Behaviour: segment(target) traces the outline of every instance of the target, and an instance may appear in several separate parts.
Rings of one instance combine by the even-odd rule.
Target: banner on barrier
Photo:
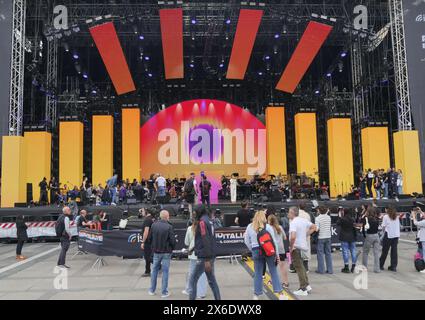
[[[39,222],[27,223],[28,228],[27,233],[29,238],[56,237],[55,225],[55,221],[49,221],[47,222]],[[17,239],[17,231],[15,223],[0,223],[0,239]],[[76,224],[72,221],[70,224],[70,230],[73,237],[78,235],[78,233]]]

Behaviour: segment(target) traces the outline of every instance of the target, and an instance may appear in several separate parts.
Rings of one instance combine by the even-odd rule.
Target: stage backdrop
[[[257,173],[261,175],[265,173],[267,168],[266,149],[266,129],[263,123],[248,111],[226,102],[214,100],[193,100],[174,105],[159,113],[141,127],[141,167],[142,177],[147,178],[153,173],[160,173],[167,178],[186,177],[192,172],[197,173],[197,181],[200,182],[200,173],[204,171],[213,186],[212,197],[217,198],[217,192],[221,187],[220,176],[238,173],[242,177],[250,177]]]

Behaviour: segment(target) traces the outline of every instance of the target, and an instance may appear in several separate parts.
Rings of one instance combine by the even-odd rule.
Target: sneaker
[[[145,273],[141,276],[144,278],[147,278],[151,276],[151,274],[149,273]]]
[[[425,274],[425,269],[421,271],[420,272],[420,273]]]
[[[289,272],[292,273],[296,273],[296,270],[294,269],[289,269]]]
[[[171,295],[168,291],[166,294],[162,294],[161,297],[163,299],[170,297]]]
[[[260,300],[260,296],[254,294],[253,296],[253,300],[257,301]]]
[[[68,268],[64,265],[57,265],[57,268],[64,269]]]
[[[183,290],[182,293],[184,295],[189,296],[189,293],[185,290]]]
[[[306,289],[308,293],[312,292],[312,288],[309,284],[306,288]]]
[[[199,300],[207,299],[206,298],[206,296],[200,296],[196,298]]]
[[[150,289],[148,292],[148,294],[151,296],[155,296],[156,295],[154,291],[153,293]]]
[[[63,266],[67,269],[68,269],[72,268],[66,265]]]
[[[294,295],[299,296],[308,296],[308,291],[306,290],[300,289],[298,290],[293,292]]]
[[[280,295],[279,293],[279,300],[281,300],[288,301],[289,299],[285,294],[281,293]]]

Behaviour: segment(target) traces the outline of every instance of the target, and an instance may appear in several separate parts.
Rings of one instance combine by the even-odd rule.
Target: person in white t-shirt
[[[288,217],[290,221],[289,237],[290,241],[290,249],[293,265],[297,273],[299,279],[300,285],[300,289],[294,292],[295,295],[302,296],[306,296],[312,291],[306,271],[304,266],[302,257],[302,253],[308,251],[309,247],[307,242],[307,238],[313,233],[317,230],[316,225],[303,218],[299,217],[299,207],[291,207],[289,210]]]
[[[382,253],[380,259],[380,269],[384,270],[385,261],[391,248],[390,259],[390,265],[387,270],[391,271],[396,272],[398,263],[398,241],[400,237],[400,223],[399,216],[395,208],[391,207],[386,210],[387,214],[383,217],[383,221],[382,226],[384,233],[384,237],[382,241]]]
[[[164,197],[166,194],[166,179],[160,174],[158,174],[158,176],[156,179],[155,183],[157,194],[160,197]]]

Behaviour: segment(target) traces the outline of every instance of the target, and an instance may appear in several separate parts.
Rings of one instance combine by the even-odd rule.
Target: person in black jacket
[[[364,267],[368,268],[368,256],[371,248],[373,249],[374,261],[374,273],[380,273],[380,264],[379,260],[381,251],[380,239],[378,233],[380,221],[379,220],[379,216],[377,212],[377,208],[369,207],[361,220],[362,226],[362,231],[365,238],[363,249],[362,262]]]
[[[213,224],[204,205],[196,207],[195,212],[195,220],[194,224],[195,230],[195,247],[194,249],[196,257],[198,258],[194,272],[191,275],[189,282],[192,289],[189,298],[191,300],[195,300],[197,296],[197,284],[200,277],[204,272],[206,273],[210,287],[214,295],[215,300],[221,300],[220,291],[216,279],[214,269],[214,264],[216,256],[216,242]]]
[[[16,221],[17,237],[17,241],[16,256],[16,260],[20,261],[28,259],[26,257],[22,255],[22,249],[25,242],[28,241],[27,228],[27,226],[24,219],[24,216],[20,215],[21,216],[18,216]]]
[[[350,273],[349,265],[350,255],[351,255],[352,266],[351,269],[351,273],[354,273],[356,265],[357,259],[356,244],[357,232],[355,228],[355,222],[353,218],[353,212],[349,209],[345,210],[341,208],[339,212],[339,218],[337,224],[340,228],[339,236],[339,240],[341,241],[342,252],[344,263],[344,267],[341,271],[344,273]]]
[[[173,227],[169,221],[169,212],[165,210],[160,212],[160,220],[159,220],[152,224],[151,230],[148,237],[148,242],[151,243],[151,249],[154,255],[153,258],[153,267],[151,279],[151,286],[148,293],[152,296],[155,295],[158,273],[161,266],[163,274],[162,279],[162,298],[166,298],[170,296],[168,289],[168,281],[170,264],[173,251],[176,245],[176,242]]]

